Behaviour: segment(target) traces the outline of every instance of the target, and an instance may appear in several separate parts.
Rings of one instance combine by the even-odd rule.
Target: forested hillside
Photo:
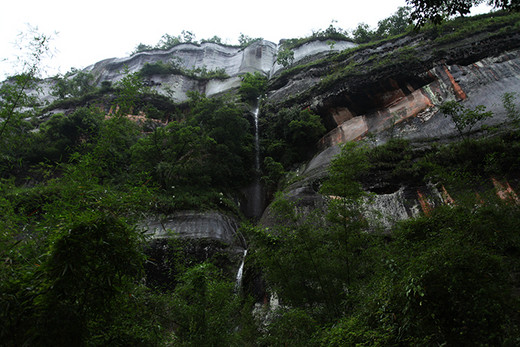
[[[307,38],[284,40],[279,45],[242,36],[241,46],[222,46],[218,37],[196,43],[190,35],[166,36],[154,47],[140,43],[131,58],[102,60],[86,69],[47,79],[37,78],[40,60],[49,47],[46,36],[37,35],[25,70],[0,84],[0,346],[409,346],[519,345],[520,203],[517,193],[520,181],[520,14],[503,11],[415,27],[409,19],[420,14],[403,8],[373,29],[361,24],[350,33],[332,26]]]

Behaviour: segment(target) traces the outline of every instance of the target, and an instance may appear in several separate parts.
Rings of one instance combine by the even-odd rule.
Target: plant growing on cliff
[[[492,111],[486,111],[486,107],[483,105],[479,105],[472,109],[466,108],[462,103],[455,101],[448,101],[440,106],[440,110],[447,116],[451,116],[457,131],[462,139],[467,139],[471,131],[477,123],[481,122],[493,116]]]
[[[93,84],[94,80],[94,76],[90,73],[85,72],[73,69],[68,73],[63,76],[57,76],[53,78],[55,83],[52,88],[53,94],[61,98],[70,97],[80,97],[85,95],[95,90],[95,86]]]
[[[147,87],[145,86],[139,73],[130,73],[128,67],[125,67],[123,71],[124,76],[121,80],[117,82],[115,86],[116,90],[115,106],[118,107],[118,115],[129,114],[135,111],[134,109],[139,99],[140,95],[146,91]]]
[[[250,73],[249,72],[241,76],[242,81],[239,90],[239,94],[243,101],[251,103],[255,102],[258,98],[264,94],[267,86],[267,77],[260,72]]]
[[[293,63],[294,59],[294,51],[288,48],[282,48],[284,49],[280,49],[276,55],[276,62],[284,67],[288,67],[289,66]]]
[[[245,48],[252,44],[252,43],[263,40],[263,38],[253,38],[246,35],[242,33],[240,33],[240,35],[238,39],[240,47],[243,48]]]
[[[512,121],[515,126],[520,126],[520,110],[518,106],[515,101],[518,100],[518,94],[513,92],[507,92],[502,96],[502,100],[504,107],[505,108],[507,117]]]
[[[319,115],[314,114],[310,109],[301,110],[295,107],[291,108],[284,108],[275,113],[266,114],[261,120],[261,131],[263,151],[264,154],[273,158],[275,162],[280,162],[287,169],[293,164],[308,159],[316,149],[316,143],[325,132],[325,128]]]
[[[354,269],[352,264],[354,260],[352,256],[354,250],[363,247],[364,238],[359,233],[366,228],[366,219],[362,214],[360,208],[362,201],[368,195],[363,189],[357,178],[368,169],[369,165],[368,158],[366,154],[366,148],[356,143],[348,142],[342,146],[340,154],[334,158],[329,167],[329,175],[322,185],[320,193],[328,197],[328,211],[327,218],[332,224],[330,228],[337,231],[333,234],[338,236],[338,242],[343,251],[341,254],[345,265],[346,281],[346,285],[350,285],[353,278]],[[355,271],[362,271],[359,268]]]

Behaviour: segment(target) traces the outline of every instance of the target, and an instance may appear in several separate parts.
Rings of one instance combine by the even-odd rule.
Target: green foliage
[[[441,105],[440,109],[446,116],[450,115],[461,138],[467,138],[472,129],[476,124],[485,120],[492,117],[493,113],[490,111],[485,111],[485,106],[481,105],[476,106],[474,109],[469,109],[467,108],[459,102],[455,101],[449,101]]]
[[[72,225],[64,225],[62,230],[57,230],[50,251],[49,259],[42,266],[46,279],[42,296],[37,302],[42,308],[41,318],[43,327],[41,339],[44,344],[47,342],[62,345],[73,344],[77,345],[98,331],[88,331],[95,327],[98,320],[109,321],[116,312],[112,306],[121,297],[132,291],[134,280],[138,278],[144,260],[140,251],[138,235],[122,222],[111,216],[87,215],[76,218]]]
[[[365,195],[359,183],[355,180],[356,174],[367,166],[362,149],[352,144],[344,147],[342,153],[331,163],[330,176],[323,185],[322,193],[332,196],[328,204],[327,225],[322,217],[322,211],[315,211],[309,214],[299,212],[297,204],[279,196],[272,205],[276,225],[268,229],[254,229],[252,237],[255,243],[255,256],[264,270],[270,286],[290,305],[301,307],[314,307],[318,316],[331,318],[336,317],[344,310],[352,285],[358,281],[367,268],[367,258],[353,255],[370,246],[371,236],[360,233],[365,223],[357,205]]]
[[[241,48],[245,48],[254,43],[255,42],[263,40],[262,38],[252,38],[242,33],[240,33],[240,35],[238,39],[239,45]]]
[[[284,308],[276,311],[274,320],[268,325],[266,333],[259,339],[260,345],[265,346],[317,346],[318,344],[313,340],[313,336],[318,328],[319,327],[318,323],[306,310],[297,308]]]
[[[99,176],[105,178],[116,177],[124,173],[130,165],[130,159],[131,153],[130,148],[137,142],[139,135],[139,129],[137,125],[126,117],[115,116],[103,122],[100,132],[100,136],[91,152],[96,159],[100,170]]]
[[[293,63],[294,59],[294,51],[288,48],[283,48],[278,51],[276,55],[276,62],[284,67],[288,67],[289,66]]]
[[[132,53],[132,55],[142,52],[145,52],[155,50],[168,50],[176,46],[181,44],[188,43],[196,45],[199,45],[199,42],[195,40],[196,36],[193,32],[189,31],[183,30],[180,35],[174,36],[168,34],[164,34],[156,45],[154,46],[149,45],[141,43],[138,44]],[[210,43],[223,44],[220,37],[216,35],[212,37],[207,39],[201,39],[200,43]]]
[[[53,94],[61,98],[72,97],[81,97],[95,90],[95,88],[93,84],[94,80],[94,76],[90,73],[73,69],[64,76],[57,76],[53,78],[54,84],[52,88]]]
[[[374,36],[373,32],[370,30],[370,26],[368,24],[364,23],[360,23],[353,31],[353,33],[352,33],[356,43],[367,43],[371,41],[372,41],[372,37]]]
[[[416,162],[421,161],[417,158],[423,153],[414,150],[409,141],[402,139],[393,138],[383,145],[372,148],[367,154],[370,165],[368,172],[363,172],[359,173],[359,177],[363,180],[371,179],[376,175],[380,176],[384,182],[390,185],[398,185],[403,181],[413,183],[422,184],[426,174],[423,166]]]
[[[225,98],[210,98],[197,94],[191,94],[191,112],[194,120],[216,144],[209,149],[212,160],[206,164],[207,168],[212,174],[212,180],[215,185],[219,187],[223,187],[236,188],[242,184],[249,181],[251,172],[247,168],[252,168],[253,158],[253,137],[249,123],[244,116],[244,113],[237,104]]]
[[[285,171],[283,165],[280,163],[275,161],[273,158],[268,156],[264,158],[263,166],[263,170],[264,174],[261,179],[266,185],[272,189],[276,188],[281,178],[285,175]]]
[[[437,208],[432,216],[406,222],[397,227],[395,240],[391,245],[388,261],[394,270],[386,272],[391,282],[384,281],[384,290],[375,301],[386,306],[379,308],[388,319],[386,321],[401,340],[413,344],[440,344],[457,345],[463,343],[472,343],[500,345],[510,336],[508,321],[518,303],[510,294],[511,286],[508,277],[506,269],[516,262],[517,255],[510,257],[504,247],[518,248],[518,237],[511,231],[516,230],[518,207],[490,204],[475,210],[468,206]]]
[[[239,94],[244,102],[254,103],[257,99],[265,93],[267,86],[267,77],[258,71],[254,73],[247,73],[241,76],[242,81],[239,90]]]
[[[78,108],[70,115],[57,114],[52,117],[40,127],[40,134],[41,142],[37,144],[44,147],[36,149],[36,155],[43,155],[45,158],[53,161],[64,160],[72,153],[79,150],[81,146],[85,146],[90,143],[96,140],[100,130],[102,122],[102,115],[94,110],[83,108]]]
[[[205,66],[193,69],[187,69],[183,68],[178,60],[173,59],[167,63],[160,61],[153,63],[146,63],[143,67],[139,72],[140,76],[147,77],[157,75],[178,74],[186,76],[200,80],[217,79],[225,79],[229,77],[223,68],[212,70],[208,70]]]
[[[366,153],[367,149],[356,143],[352,142],[348,142],[343,145],[340,154],[334,158],[329,167],[329,174],[327,179],[323,184],[321,190],[323,194],[335,196],[339,200],[345,200],[340,203],[343,204],[351,205],[360,200],[365,194],[360,183],[357,179],[364,171],[368,169],[368,159]]]
[[[315,150],[315,145],[321,136],[325,133],[325,129],[319,116],[314,114],[308,109],[302,110],[295,108],[285,108],[280,110],[275,114],[267,114],[260,119],[261,123],[261,131],[263,152],[267,156],[271,157],[276,161],[282,163],[286,169],[292,164],[300,162],[309,158]]]
[[[411,15],[412,20],[414,20],[417,26],[423,26],[429,21],[435,24],[439,24],[446,19],[456,15],[464,16],[470,13],[472,7],[481,4],[484,0],[463,0],[459,1],[433,0],[407,0],[407,4],[413,8]],[[514,0],[487,0],[488,4],[495,8],[516,11],[520,9],[520,4]]]
[[[166,209],[195,209],[220,208],[227,209],[233,204],[228,204],[227,193],[234,191],[249,181],[252,168],[252,146],[253,140],[248,121],[243,116],[243,111],[234,103],[224,98],[207,98],[199,94],[193,93],[190,100],[190,110],[184,121],[172,123],[165,127],[159,127],[147,136],[140,139],[136,145],[132,147],[132,171],[149,172],[163,192],[161,203]]]
[[[34,116],[37,110],[37,98],[29,94],[30,89],[39,90],[36,83],[40,73],[40,63],[50,52],[50,36],[39,33],[36,29],[30,29],[29,33],[20,36],[28,42],[21,42],[27,47],[20,47],[28,56],[20,58],[21,68],[19,73],[8,78],[0,87],[0,117],[2,121],[0,125],[0,176],[5,177],[10,176],[9,172],[16,173],[22,165],[22,158],[26,151],[26,147],[31,146],[33,125],[24,119]]]
[[[516,12],[512,13],[505,11],[501,11],[472,17],[461,17],[446,21],[438,25],[426,25],[423,30],[428,35],[435,39],[435,43],[445,44],[455,42],[463,39],[472,35],[481,34],[485,34],[489,37],[507,35],[510,33],[518,31],[518,21],[520,17],[520,13]]]
[[[411,27],[411,22],[410,13],[411,9],[408,7],[399,7],[395,13],[389,17],[382,20],[378,22],[378,26],[376,32],[376,36],[378,40],[385,38],[394,36],[402,34],[410,31]]]
[[[518,106],[515,102],[517,98],[517,94],[512,92],[507,92],[509,93],[504,93],[503,97],[502,95],[502,100],[504,108],[505,108],[507,117],[511,120],[517,128],[520,124],[520,110]]]
[[[154,46],[146,45],[148,44],[139,43],[136,47],[132,53],[132,55],[143,52],[154,50],[167,50],[176,46],[183,43],[195,43],[191,41],[195,36],[191,32],[187,32],[183,30],[181,35],[173,36],[167,33],[162,36],[158,43]],[[190,40],[185,42],[184,39]]]
[[[215,35],[212,37],[207,39],[203,39],[202,38],[201,43],[211,43],[222,44],[222,40],[219,36]]]
[[[352,34],[355,42],[360,44],[378,41],[406,33],[411,30],[410,7],[399,7],[397,11],[393,15],[378,22],[377,28],[373,30],[365,23],[361,23],[353,30]]]
[[[208,263],[204,263],[190,268],[181,276],[180,281],[173,293],[173,303],[172,308],[175,319],[173,343],[177,346],[227,346],[235,344],[237,336],[235,319],[239,306],[238,297],[232,293],[234,284],[224,279],[218,268]]]
[[[396,345],[391,331],[387,331],[367,326],[365,319],[355,315],[351,315],[342,319],[329,329],[326,329],[322,334],[320,341],[322,346],[381,346],[387,346]]]
[[[322,41],[328,41],[332,42],[339,41],[352,41],[347,32],[340,28],[335,27],[334,24],[335,21],[332,22],[327,29],[322,29],[315,31],[313,31],[312,35],[304,38],[294,39],[285,39],[280,42],[283,51],[290,51],[308,42],[317,40]]]
[[[120,115],[125,114],[131,114],[136,106],[139,99],[140,94],[144,93],[147,89],[145,86],[139,73],[130,73],[128,67],[125,67],[124,72],[123,70],[124,77],[116,83],[115,87],[117,95],[116,96],[115,102],[119,109],[118,111]]]
[[[165,127],[157,128],[153,133],[146,137],[141,138],[132,148],[132,157],[131,161],[136,170],[149,171],[162,188],[169,191],[175,189],[175,187],[191,186],[198,186],[209,189],[210,179],[207,172],[201,170],[204,170],[204,159],[208,156],[206,151],[210,146],[215,144],[213,140],[208,137],[203,135],[200,127],[195,127],[182,123],[175,122]]]
[[[145,63],[139,72],[141,76],[145,77],[149,77],[155,75],[163,75],[181,73],[182,69],[178,62],[174,60],[169,61],[171,62],[165,63],[161,61],[158,61],[154,63]]]

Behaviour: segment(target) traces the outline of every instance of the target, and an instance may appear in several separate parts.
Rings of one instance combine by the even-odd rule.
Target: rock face
[[[107,59],[85,69],[95,76],[97,83],[120,80],[125,67],[131,72],[140,71],[146,63],[168,62],[173,59],[185,69],[205,68],[209,71],[217,69],[225,71],[229,77],[222,79],[201,79],[183,74],[148,75],[148,84],[162,94],[171,96],[176,103],[186,101],[188,91],[197,91],[210,96],[235,91],[240,85],[240,75],[249,72],[259,72],[269,77],[268,91],[261,110],[275,113],[283,107],[309,108],[320,116],[329,132],[316,144],[320,151],[310,162],[303,164],[298,173],[300,180],[287,188],[287,192],[296,199],[303,198],[311,205],[321,199],[316,188],[320,179],[324,177],[329,163],[339,151],[339,146],[346,141],[363,139],[370,135],[376,144],[383,143],[391,137],[402,137],[418,143],[450,141],[458,135],[453,122],[438,111],[439,105],[448,100],[460,100],[470,107],[484,105],[495,114],[488,124],[504,124],[507,120],[501,97],[507,92],[520,93],[520,32],[500,27],[490,27],[488,32],[482,30],[453,39],[425,33],[405,36],[353,50],[356,45],[348,41],[328,42],[319,40],[308,42],[294,49],[294,60],[288,68],[276,63],[277,45],[265,40],[258,41],[245,48],[227,46],[211,43],[178,45],[166,51],[158,50],[138,53],[130,57]],[[148,221],[159,237],[164,228],[170,228],[187,237],[211,239],[237,245],[236,224],[217,214],[189,214],[171,216],[167,221]],[[389,206],[391,200],[408,199],[399,210],[389,213],[404,218],[422,209],[418,187],[398,187],[390,192],[381,193],[375,205]],[[45,94],[49,94],[52,81],[43,81]]]
[[[166,289],[171,289],[175,287],[177,271],[184,266],[189,266],[209,260],[217,265],[227,273],[230,278],[234,277],[239,266],[243,260],[244,251],[247,247],[245,240],[238,232],[238,223],[235,219],[217,212],[181,211],[163,218],[151,217],[141,223],[140,227],[152,238],[145,250],[151,260],[145,265],[146,273],[146,280],[150,285]]]
[[[232,245],[238,248],[245,248],[245,241],[237,232],[238,226],[238,222],[233,218],[217,212],[209,212],[181,211],[163,218],[151,218],[142,222],[141,226],[153,239],[164,238],[175,236],[180,238],[197,239],[207,239],[217,241],[225,244]]]
[[[345,142],[359,139],[370,133],[378,133],[392,128],[394,135],[414,140],[439,139],[445,137],[456,136],[456,131],[451,120],[445,117],[437,111],[440,104],[449,100],[464,100],[467,106],[472,108],[478,105],[484,105],[487,109],[494,110],[495,116],[489,121],[490,125],[506,122],[504,109],[500,106],[502,95],[507,92],[520,92],[520,50],[514,50],[491,58],[487,58],[465,66],[461,65],[450,65],[442,64],[428,70],[427,74],[433,81],[417,89],[410,88],[406,90],[398,89],[388,91],[384,97],[387,101],[382,107],[362,115],[353,116],[354,112],[348,106],[331,108],[330,112],[332,117],[338,126],[321,139],[319,145],[322,149]]]
[[[318,193],[319,181],[326,176],[328,164],[339,151],[339,147],[343,142],[362,139],[370,135],[374,144],[383,143],[391,137],[398,137],[408,139],[415,143],[442,142],[454,140],[458,135],[452,119],[439,112],[439,105],[449,100],[458,100],[471,108],[481,104],[494,113],[494,117],[485,122],[489,125],[503,125],[509,123],[501,99],[505,93],[520,93],[520,34],[492,35],[494,39],[484,39],[481,33],[447,44],[434,42],[423,36],[401,38],[381,45],[359,50],[345,58],[316,63],[290,74],[280,74],[271,80],[265,109],[271,110],[298,105],[301,109],[310,108],[321,116],[329,131],[317,144],[321,150],[312,160],[301,167],[297,174],[302,179],[286,188],[286,195],[300,203],[303,208],[318,207],[323,204],[323,197]],[[367,206],[366,211],[377,210],[384,216],[379,222],[384,228],[389,228],[394,221],[408,218],[426,211],[437,203],[446,203],[441,193],[433,187],[419,187],[403,185],[390,192],[379,192]],[[327,83],[335,71],[345,71],[344,76]],[[269,212],[261,219],[264,224],[269,225]],[[398,52],[412,52],[405,58]],[[373,61],[387,61],[385,67]]]
[[[107,59],[85,68],[96,77],[97,84],[106,81],[114,82],[122,78],[122,72],[126,67],[130,73],[137,72],[147,63],[151,64],[159,62],[166,63],[174,59],[183,68],[187,70],[204,67],[209,71],[221,69],[230,77],[225,79],[217,79],[201,80],[178,74],[156,75],[150,77],[148,83],[160,93],[164,94],[168,91],[176,102],[181,102],[187,99],[187,91],[197,91],[208,96],[217,95],[238,88],[241,81],[239,76],[248,72],[260,72],[266,76],[270,76],[277,73],[283,67],[276,63],[277,45],[269,41],[261,40],[254,43],[245,48],[234,46],[226,46],[213,43],[191,44],[180,44],[166,51],[158,50],[138,53],[130,57]],[[333,47],[323,41],[313,41],[295,49],[295,57],[294,64],[310,59],[316,59],[332,52],[355,46],[352,42],[342,41],[335,43]]]

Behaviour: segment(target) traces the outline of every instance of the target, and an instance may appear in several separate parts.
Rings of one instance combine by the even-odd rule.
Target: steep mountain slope
[[[0,146],[0,295],[1,339],[11,345],[331,345],[518,345],[520,300],[520,200],[515,192],[520,185],[520,14],[494,13],[474,18],[464,18],[363,45],[345,41],[306,39],[274,43],[259,40],[244,48],[207,43],[183,43],[166,50],[151,50],[120,59],[108,59],[64,77],[43,80],[26,96],[28,84],[19,86],[24,76],[6,81],[0,90],[3,103],[15,101],[1,127]]]
[[[477,29],[468,31],[452,26],[442,29],[436,29],[345,51],[325,59],[284,71],[270,81],[268,96],[264,106],[264,112],[296,105],[302,109],[308,108],[319,114],[329,131],[318,143],[321,152],[299,170],[300,181],[286,188],[288,194],[297,200],[318,203],[322,198],[316,191],[317,184],[325,175],[330,160],[339,153],[339,144],[369,137],[376,144],[381,144],[392,138],[408,139],[420,146],[426,146],[430,143],[458,140],[459,136],[452,120],[439,111],[439,106],[447,101],[454,100],[460,101],[468,108],[472,109],[482,104],[495,115],[484,123],[489,126],[503,125],[507,127],[508,121],[502,98],[505,93],[520,93],[520,37],[515,16],[504,21],[491,18],[487,24]],[[376,196],[374,204],[385,214],[400,219],[407,218],[421,211],[417,187],[407,187],[407,182],[385,189],[386,184],[377,180],[367,184],[367,188],[385,194]],[[440,197],[440,192],[432,191],[427,187],[421,187],[423,191]]]

